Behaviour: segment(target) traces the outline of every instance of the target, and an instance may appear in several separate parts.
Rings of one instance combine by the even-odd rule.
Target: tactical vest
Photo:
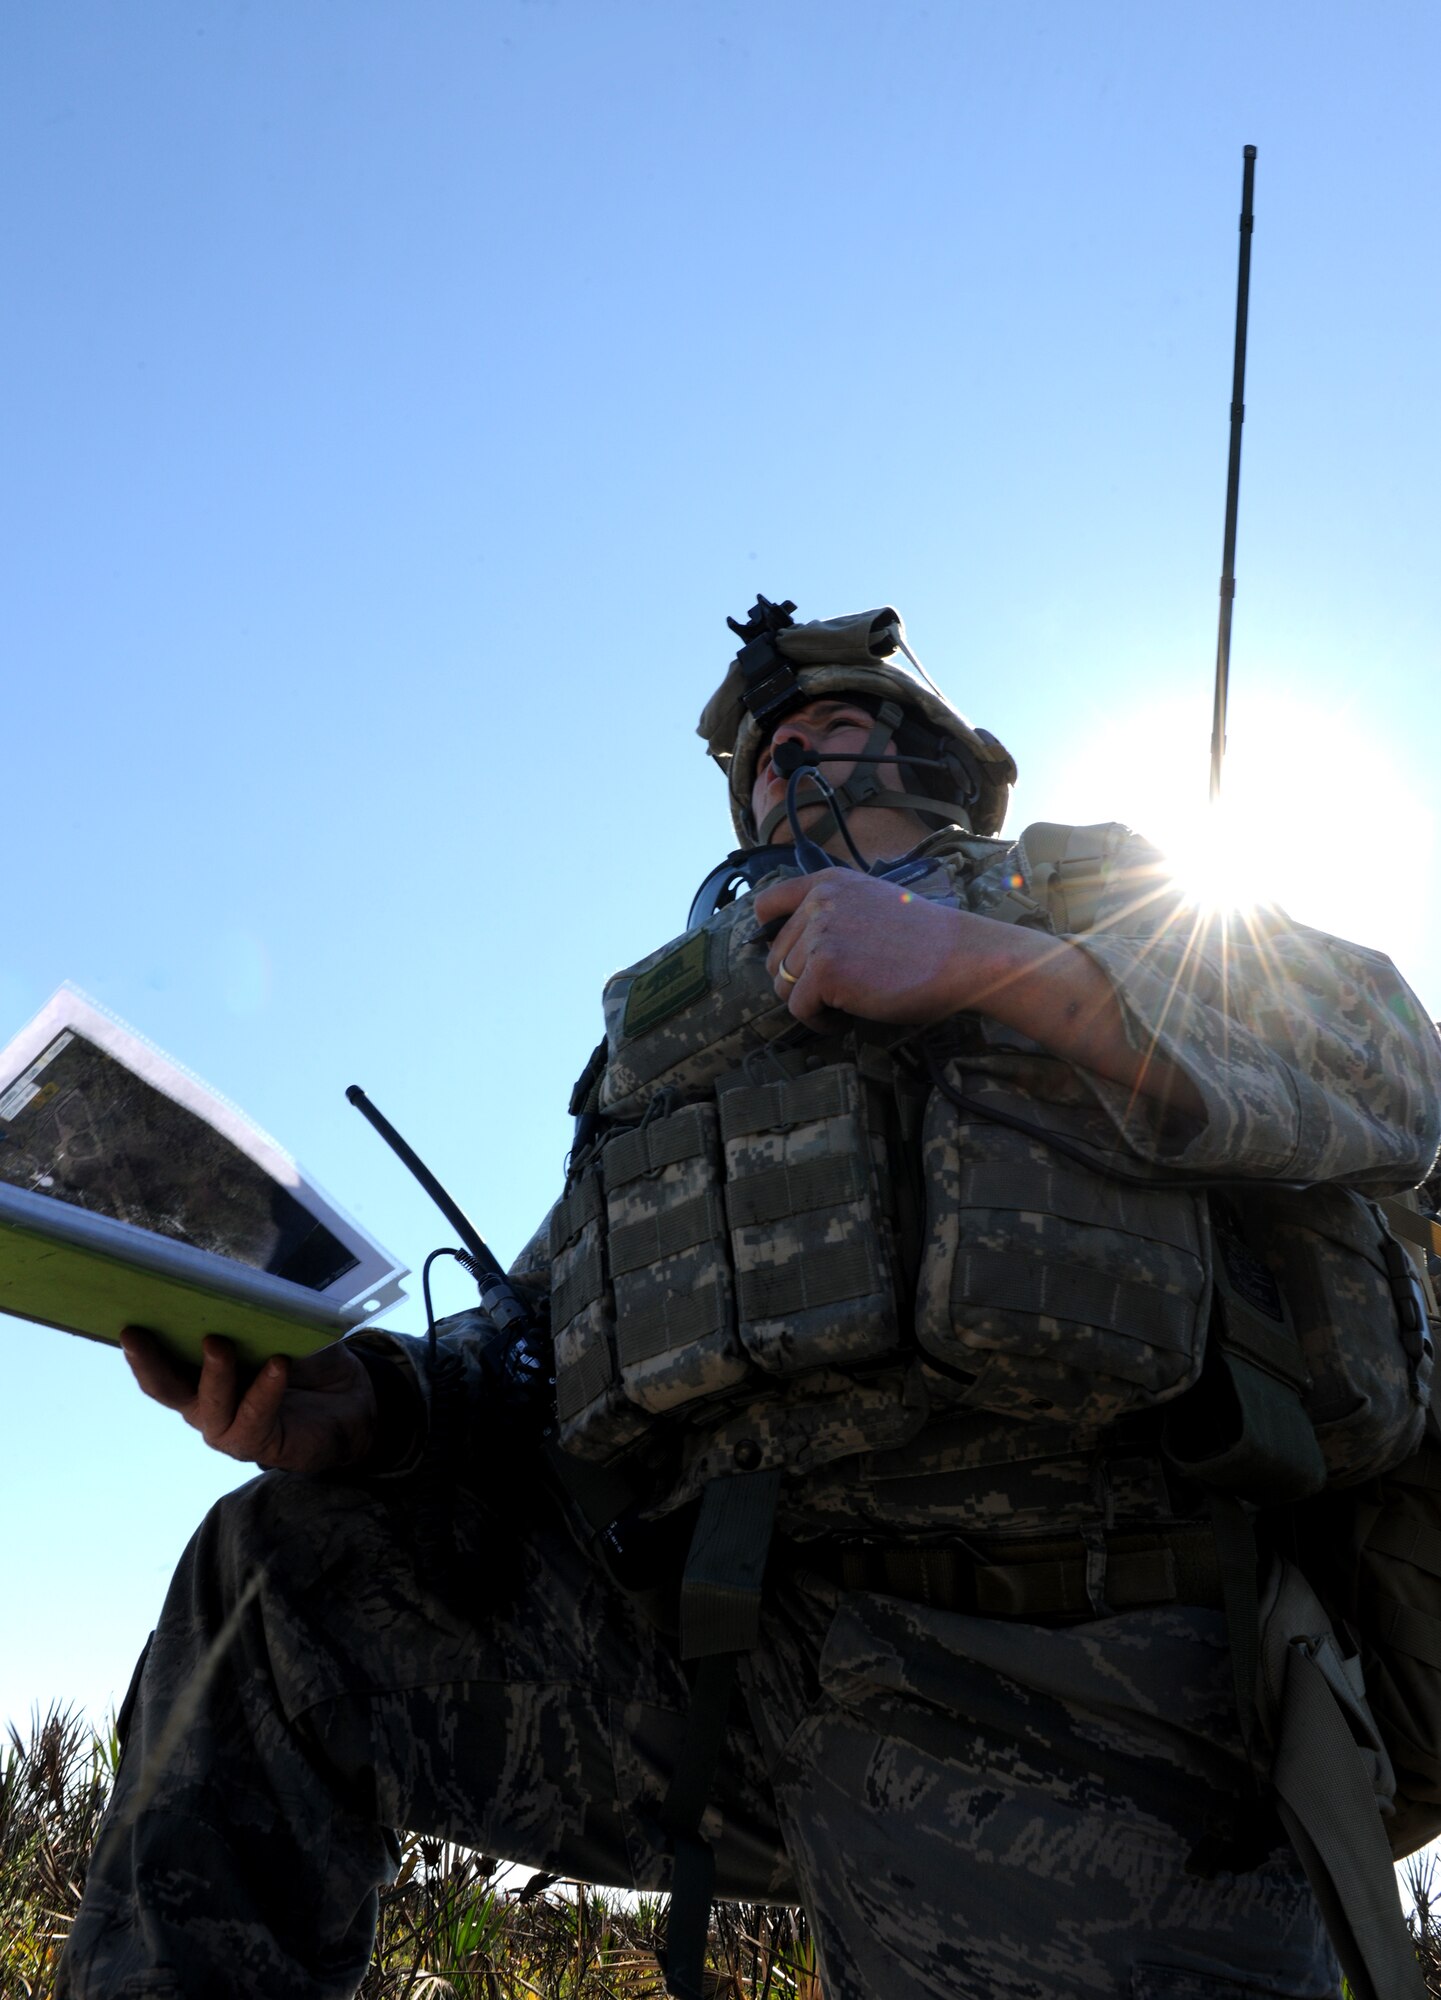
[[[796,1024],[765,970],[768,943],[746,898],[609,980],[603,1065],[584,1080],[584,1104],[605,1120],[600,1141],[577,1155],[549,1227],[559,1435],[567,1453],[606,1464],[661,1423],[691,1431],[692,1492],[743,1442],[748,1466],[799,1469],[906,1440],[937,1406],[1056,1421],[1093,1433],[1134,1411],[1177,1402],[1171,1453],[1208,1482],[1270,1501],[1373,1475],[1396,1463],[1420,1442],[1431,1362],[1411,1266],[1374,1205],[1346,1189],[1233,1188],[1224,1197],[1151,1173],[1118,1147],[1111,1124],[1071,1066],[965,1016],[928,1075],[911,1038],[867,1023],[827,1037]],[[1111,912],[1114,873],[1128,849],[1124,828],[1036,825],[1010,844],[967,838],[946,842],[909,893],[1045,930],[1086,933]]]
[[[571,1106],[602,1115],[601,1138],[577,1154],[549,1227],[559,1435],[564,1452],[603,1466],[662,1425],[686,1438],[686,1475],[669,1500],[702,1495],[680,1602],[680,1653],[697,1665],[690,1724],[662,1813],[675,1850],[670,1991],[696,1991],[714,1867],[699,1824],[726,1718],[733,1661],[756,1641],[764,1560],[782,1474],[905,1442],[937,1406],[1070,1422],[1080,1437],[1161,1405],[1167,1458],[1209,1493],[1244,1737],[1306,1868],[1355,1993],[1369,2000],[1420,1990],[1373,1801],[1390,1814],[1397,1853],[1441,1827],[1441,1767],[1431,1726],[1440,1710],[1441,1432],[1423,1439],[1432,1384],[1423,1255],[1408,1258],[1378,1205],[1345,1188],[1182,1184],[1127,1154],[1077,1071],[969,1016],[924,1039],[932,1060],[922,1068],[914,1039],[862,1024],[825,1038],[795,1024],[764,968],[768,945],[746,900],[612,979],[605,990],[606,1044]],[[909,893],[1062,934],[1162,927],[1157,892],[1112,895],[1126,830],[1037,825],[1011,847],[970,838],[945,845]],[[1326,1489],[1328,1498],[1294,1511],[1305,1571],[1273,1555],[1260,1600],[1256,1510],[1286,1508]],[[1366,1679],[1306,1576],[1361,1630]]]

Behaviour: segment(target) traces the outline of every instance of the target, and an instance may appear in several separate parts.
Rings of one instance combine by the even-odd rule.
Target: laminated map
[[[0,1054],[0,1311],[113,1341],[124,1324],[146,1325],[192,1359],[205,1332],[224,1332],[252,1362],[270,1352],[305,1353],[372,1317],[400,1298],[403,1267],[332,1202],[280,1147],[231,1104],[141,1036],[68,986]]]

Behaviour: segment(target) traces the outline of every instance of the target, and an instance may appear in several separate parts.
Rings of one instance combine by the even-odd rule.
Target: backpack
[[[1306,1509],[1304,1557],[1315,1582],[1357,1643],[1369,1704],[1394,1768],[1396,1791],[1385,1833],[1398,1861],[1441,1835],[1441,1417],[1432,1401],[1417,1448],[1403,1460],[1357,1486],[1327,1494]],[[1422,1215],[1413,1204],[1383,1204],[1394,1235],[1441,1257],[1441,1223]],[[1434,1342],[1441,1334],[1435,1290],[1423,1265],[1418,1273]]]
[[[1398,1912],[1393,1863],[1441,1835],[1441,1414],[1431,1396],[1434,1350],[1440,1337],[1441,1223],[1412,1195],[1373,1201],[1338,1185],[1285,1190],[1254,1183],[1241,1194],[1211,1199],[1219,1325],[1202,1379],[1175,1408],[1168,1441],[1172,1456],[1210,1491],[1243,1728],[1257,1776],[1273,1800],[1315,1892],[1355,2000],[1424,2000],[1425,1982]],[[1090,930],[1111,898],[1117,828],[1037,825],[1024,833],[1028,883],[1047,898],[1058,930]],[[1421,1193],[1441,1208],[1441,1173]]]
[[[1393,1289],[1394,1313],[1365,1308],[1343,1335],[1362,1372],[1387,1373],[1385,1351],[1401,1345],[1423,1398],[1419,1436],[1405,1453],[1333,1470],[1367,1432],[1366,1414],[1357,1408],[1330,1429],[1329,1484],[1258,1519],[1236,1505],[1215,1511],[1244,1734],[1313,1887],[1355,2000],[1392,2000],[1426,1991],[1409,1937],[1398,1922],[1393,1863],[1441,1834],[1441,1422],[1430,1392],[1432,1357],[1441,1326],[1426,1263],[1407,1250],[1441,1252],[1441,1226],[1404,1200],[1365,1204],[1382,1224],[1381,1253]],[[1343,1189],[1312,1189],[1334,1206]],[[1258,1567],[1256,1526],[1270,1554]],[[1323,1368],[1300,1403],[1325,1386]]]

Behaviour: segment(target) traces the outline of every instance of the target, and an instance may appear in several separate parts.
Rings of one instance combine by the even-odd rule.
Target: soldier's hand
[[[767,962],[777,990],[798,1020],[819,1026],[833,1010],[872,1020],[917,1026],[940,1021],[966,1003],[961,997],[967,943],[965,914],[877,878],[838,868],[781,882],[755,896],[755,914],[761,925],[787,919],[773,940]]]
[[[782,920],[766,961],[777,990],[798,1020],[821,1029],[834,1011],[898,1025],[925,1026],[966,1010],[979,1011],[1018,1031],[1060,1057],[1196,1119],[1205,1117],[1205,1102],[1196,1083],[1155,1046],[1134,1046],[1119,999],[1108,978],[1072,941],[911,895],[898,884],[842,869],[785,880],[755,895],[755,916],[762,926]]]
[[[176,1361],[153,1334],[128,1326],[122,1333],[122,1350],[140,1387],[149,1397],[178,1412],[216,1451],[272,1469],[312,1472],[339,1470],[362,1459],[374,1436],[377,1415],[374,1389],[367,1369],[342,1342],[299,1360],[273,1356],[246,1383],[229,1340],[211,1334],[204,1337],[202,1365],[198,1371]]]

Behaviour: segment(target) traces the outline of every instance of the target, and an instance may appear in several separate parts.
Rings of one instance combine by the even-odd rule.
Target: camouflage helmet
[[[888,792],[882,802],[920,811],[943,824],[960,824],[979,834],[994,834],[1003,822],[1017,767],[995,736],[970,724],[937,689],[906,644],[902,617],[891,607],[829,619],[795,623],[791,601],[777,605],[760,596],[745,624],[726,621],[743,642],[722,683],[704,709],[697,729],[713,758],[727,774],[733,823],[741,846],[752,847],[770,837],[770,827],[755,827],[750,802],[760,751],[785,715],[812,701],[853,695],[877,712],[877,724],[840,796],[850,808],[881,795],[874,757],[885,751],[902,721],[913,716],[936,732],[949,776],[933,786],[950,798]]]

